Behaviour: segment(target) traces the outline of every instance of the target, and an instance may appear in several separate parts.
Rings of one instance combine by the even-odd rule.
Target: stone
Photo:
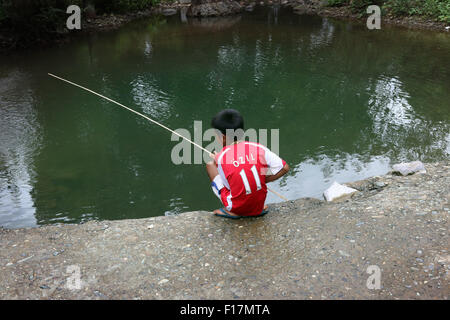
[[[380,189],[385,187],[386,185],[386,183],[379,181],[378,181],[374,183],[374,188],[376,189]]]
[[[339,250],[340,255],[347,257],[350,257],[350,255],[346,252],[342,250]]]
[[[324,197],[327,202],[334,201],[338,199],[342,199],[347,197],[350,196],[356,192],[358,192],[358,190],[340,184],[335,181],[323,194]]]
[[[293,7],[293,9],[294,13],[299,14],[303,14],[307,11],[306,10],[304,6],[297,6]]]
[[[202,17],[219,16],[223,16],[228,15],[235,14],[242,11],[242,6],[236,1],[218,1],[214,2],[208,2],[197,4],[192,4],[188,11],[188,16]]]
[[[416,173],[417,172],[422,173],[426,173],[426,170],[424,164],[420,161],[412,161],[414,162],[395,164],[393,167],[393,173],[402,175],[404,176]]]
[[[161,15],[168,16],[175,15],[177,12],[177,10],[172,8],[165,8],[167,9],[163,9],[161,13],[163,14]]]
[[[250,3],[252,4],[247,5],[245,8],[246,11],[251,12],[253,11],[255,7],[255,3]]]

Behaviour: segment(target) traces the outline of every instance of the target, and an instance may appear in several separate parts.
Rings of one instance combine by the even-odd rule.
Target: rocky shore
[[[231,220],[215,217],[209,212],[192,212],[170,217],[161,217],[133,220],[88,222],[80,225],[52,225],[29,229],[0,229],[0,299],[264,299],[448,299],[450,292],[449,216],[450,212],[450,161],[424,165],[427,172],[404,176],[389,174],[352,183],[346,185],[357,190],[349,197],[331,202],[308,198],[270,205],[270,213],[262,218]],[[367,270],[380,269],[380,289],[366,285],[370,276]]]
[[[159,6],[154,9],[154,12],[166,15],[171,15],[184,12],[189,16],[194,17],[221,16],[239,13],[245,11],[252,11],[257,6],[281,6],[292,9],[296,14],[306,14],[365,22],[367,18],[353,12],[349,6],[331,7],[327,6],[328,1],[324,0],[265,0],[261,1],[249,0],[238,1],[230,0],[180,0],[173,2],[162,2]],[[445,23],[435,21],[425,17],[417,16],[396,17],[388,15],[382,17],[382,23],[384,24],[400,26],[415,29],[427,29],[439,31],[449,31],[449,26]]]
[[[160,15],[165,16],[179,15],[183,21],[187,21],[188,17],[192,18],[237,15],[246,11],[253,11],[256,6],[280,6],[292,9],[294,13],[316,15],[341,19],[365,22],[366,18],[359,14],[353,13],[348,6],[336,7],[328,7],[326,0],[265,0],[261,1],[247,0],[238,1],[232,0],[178,0],[171,2],[162,2],[156,6],[142,11],[124,14],[97,15],[93,12],[84,11],[81,30],[69,31],[63,28],[64,32],[55,33],[50,39],[34,42],[34,45],[45,46],[56,43],[64,43],[68,41],[75,35],[82,33],[90,33],[116,29],[129,22],[138,19]],[[445,23],[418,16],[397,17],[391,16],[382,16],[382,25],[392,25],[415,29],[426,29],[445,32],[450,31],[450,27]],[[17,49],[14,33],[0,30],[0,52],[8,53]],[[27,48],[27,44],[21,43],[22,48]]]

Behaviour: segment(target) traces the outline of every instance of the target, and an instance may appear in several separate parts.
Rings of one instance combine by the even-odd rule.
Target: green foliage
[[[395,15],[419,15],[424,16],[438,20],[444,22],[450,22],[450,0],[386,0],[384,6],[388,11]]]
[[[439,4],[439,8],[438,19],[443,22],[450,23],[450,1],[446,1],[448,2],[443,2]]]
[[[394,14],[395,15],[404,15],[409,14],[415,11],[414,15],[415,14],[421,14],[420,12],[421,8],[420,7],[416,5],[415,0],[387,0],[384,6],[390,12]]]
[[[349,3],[349,0],[328,0],[327,6],[333,7],[334,6],[336,7],[346,5]]]
[[[352,0],[350,4],[351,10],[356,13],[361,13],[365,14],[368,6],[373,5],[382,5],[384,2],[384,0]]]
[[[422,12],[421,14],[431,17],[435,18],[440,21],[449,23],[450,21],[450,1],[446,0],[427,0],[423,2],[422,7]]]
[[[381,6],[384,12],[388,12],[395,16],[418,15],[423,16],[447,23],[450,23],[450,0],[328,0],[328,6],[336,6],[349,5],[353,13],[358,13],[362,15],[366,14],[366,10],[369,5],[377,5]]]

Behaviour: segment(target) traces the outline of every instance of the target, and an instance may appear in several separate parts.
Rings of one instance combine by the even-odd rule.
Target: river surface
[[[209,128],[211,117],[222,108],[236,108],[243,114],[247,128],[269,129],[268,144],[271,148],[270,129],[279,129],[279,153],[293,168],[287,176],[269,186],[290,199],[305,197],[322,198],[323,191],[334,181],[343,183],[386,173],[394,162],[417,160],[428,162],[448,158],[450,154],[450,34],[384,27],[379,31],[368,31],[363,24],[340,21],[313,16],[299,16],[281,9],[271,8],[229,18],[180,21],[179,17],[140,20],[114,31],[78,37],[69,43],[48,49],[36,49],[0,58],[0,226],[9,228],[28,227],[58,222],[73,223],[94,219],[123,219],[175,214],[187,211],[216,209],[220,204],[212,193],[203,164],[173,164],[171,150],[180,142],[172,140],[169,132],[113,104],[48,76],[48,72],[62,76],[116,100],[174,129],[184,128],[194,135],[194,121],[202,121],[203,130]],[[269,193],[267,203],[278,202],[279,198]]]

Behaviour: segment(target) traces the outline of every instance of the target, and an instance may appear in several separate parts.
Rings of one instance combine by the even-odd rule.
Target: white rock
[[[349,257],[351,256],[346,252],[342,250],[339,250],[339,252],[342,256]]]
[[[426,173],[426,170],[424,164],[420,161],[412,161],[414,162],[395,164],[393,167],[393,171],[394,173],[398,173],[404,176],[416,173],[416,172],[425,173]]]
[[[164,284],[170,281],[167,279],[163,279],[157,283],[160,285]]]
[[[161,13],[163,14],[161,15],[168,16],[175,15],[177,12],[177,10],[173,8],[167,8],[163,9]]]
[[[358,190],[340,184],[335,181],[323,194],[324,197],[326,201],[330,202],[345,196],[348,196],[358,191]]]

